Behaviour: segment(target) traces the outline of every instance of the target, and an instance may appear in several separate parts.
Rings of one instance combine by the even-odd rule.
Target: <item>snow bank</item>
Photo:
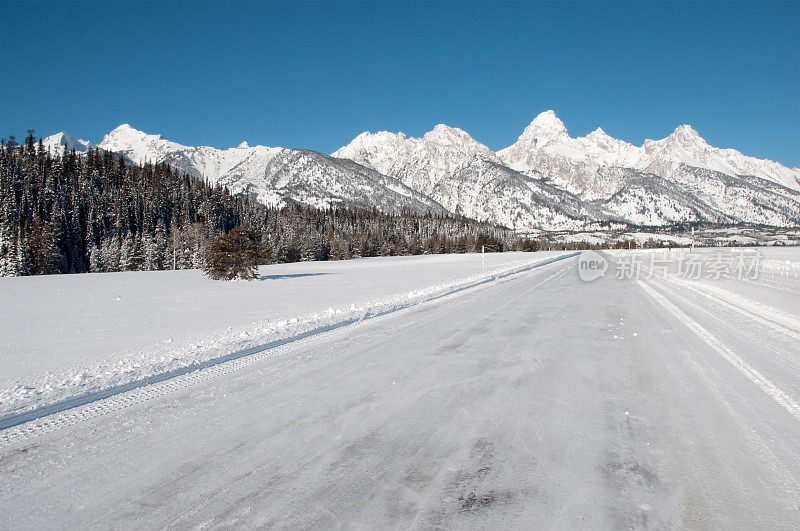
[[[84,395],[137,382],[161,374],[207,366],[214,360],[230,359],[231,354],[302,337],[412,306],[572,255],[560,252],[540,253],[508,253],[486,256],[486,272],[474,273],[481,265],[480,255],[452,255],[267,266],[261,269],[263,284],[252,282],[223,283],[206,280],[196,272],[157,272],[43,277],[22,279],[1,279],[3,322],[8,324],[15,310],[40,308],[50,331],[37,339],[46,348],[30,358],[8,346],[21,343],[37,330],[33,323],[8,329],[0,356],[4,374],[0,391],[0,415],[7,417]],[[136,328],[137,320],[162,321],[161,334],[169,334],[171,324],[178,324],[170,310],[187,303],[202,304],[186,312],[204,317],[196,322],[226,322],[225,315],[249,315],[236,306],[250,290],[269,298],[270,318],[212,330],[187,324],[195,333],[180,338],[166,337],[148,347],[124,354],[131,341],[111,341],[119,350],[115,352],[91,342],[92,325],[126,338],[121,320]],[[78,293],[71,287],[76,308],[94,305],[101,314],[128,293],[128,283],[138,283],[138,297],[147,301],[147,306],[133,305],[112,320],[110,331],[107,322],[59,321],[64,309],[48,307],[49,289],[42,289],[42,285],[62,286],[65,291],[76,281],[90,291]],[[164,286],[164,280],[171,276],[184,286],[183,294]],[[91,291],[93,283],[103,285],[103,289]],[[361,294],[379,295],[363,300]],[[254,302],[244,297],[246,307]],[[89,358],[93,364],[78,363]]]

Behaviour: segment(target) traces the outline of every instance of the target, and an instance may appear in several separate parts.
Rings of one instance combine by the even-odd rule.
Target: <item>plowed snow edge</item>
[[[81,413],[81,417],[91,416],[119,409],[133,402],[137,403],[165,393],[155,384],[187,375],[194,376],[201,374],[202,370],[228,363],[228,372],[238,369],[241,364],[230,363],[249,359],[252,362],[259,361],[263,356],[253,359],[254,355],[268,353],[276,349],[290,347],[303,340],[318,338],[320,335],[436,300],[504,278],[577,256],[579,251],[483,276],[478,280],[468,280],[463,285],[450,286],[445,290],[427,297],[397,304],[389,308],[376,311],[368,311],[362,316],[344,319],[338,322],[319,327],[285,338],[229,353],[225,355],[147,377],[120,385],[78,395],[27,411],[0,417],[0,443],[5,443],[62,421],[54,419],[10,433],[6,430],[47,417],[83,406],[134,390],[151,386],[150,390],[140,395],[137,399],[99,406],[95,412],[89,411]]]

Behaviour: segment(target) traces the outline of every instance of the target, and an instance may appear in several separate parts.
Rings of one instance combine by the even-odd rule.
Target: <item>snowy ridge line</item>
[[[771,381],[740,357],[726,345],[650,286],[640,280],[636,280],[639,287],[656,302],[658,303],[674,317],[693,332],[709,346],[724,358],[752,382],[758,386],[769,396],[791,414],[796,420],[800,421],[800,405],[790,396],[783,391]]]
[[[457,281],[405,293],[405,301],[398,301],[383,307],[378,302],[361,315],[348,317],[292,335],[202,361],[192,363],[188,365],[122,384],[77,395],[53,403],[40,406],[33,409],[0,417],[0,432],[10,428],[131,391],[187,375],[193,374],[204,369],[239,360],[289,345],[355,324],[384,316],[415,306],[433,301],[504,278],[577,256],[579,251],[535,262],[503,269]],[[0,443],[6,442],[10,439],[8,434],[2,433],[0,437]]]

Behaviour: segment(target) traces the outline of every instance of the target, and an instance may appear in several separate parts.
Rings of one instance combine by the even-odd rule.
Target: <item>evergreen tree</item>
[[[34,269],[33,258],[29,243],[28,241],[20,236],[16,241],[16,258],[13,266],[17,276],[27,276],[34,273]]]
[[[383,242],[380,248],[379,255],[383,257],[393,256],[394,242],[387,240]]]
[[[318,209],[296,205],[280,208],[263,206],[244,196],[232,195],[229,190],[174,171],[166,164],[127,164],[122,157],[94,148],[82,156],[66,148],[60,153],[48,153],[30,132],[21,147],[12,139],[0,146],[0,275],[203,267],[211,241],[243,224],[260,230],[271,251],[263,253],[264,262],[341,259],[383,255],[452,252],[452,242],[458,242],[460,253],[474,248],[480,237],[492,241],[499,251],[514,247],[515,235],[502,227],[446,215],[418,215],[404,212],[383,214],[376,210]]]
[[[408,252],[412,255],[419,255],[424,253],[424,247],[420,238],[416,233],[409,244]]]
[[[108,271],[112,272],[121,270],[120,264],[121,246],[120,242],[117,236],[115,234],[113,237],[105,240],[103,242],[100,249],[100,257],[99,261],[102,265],[104,271]]]
[[[401,234],[397,238],[395,243],[392,249],[392,255],[397,256],[404,256],[409,254],[409,250],[407,245],[405,236]]]
[[[167,245],[165,228],[163,220],[159,219],[156,226],[155,233],[147,238],[145,253],[145,269],[150,270],[158,270],[165,269],[165,264]]]
[[[143,254],[142,244],[140,239],[136,235],[130,234],[123,242],[120,251],[120,266],[122,271],[132,271],[141,270],[145,260]]]
[[[204,270],[209,277],[216,279],[232,280],[238,278],[250,280],[257,277],[257,267],[262,259],[263,253],[261,242],[261,235],[259,231],[247,225],[242,225],[219,237],[211,244]]]
[[[52,234],[43,221],[38,217],[33,219],[27,238],[31,256],[31,274],[52,274],[58,272],[61,259],[60,254],[57,248]]]
[[[99,247],[93,244],[90,249],[89,256],[90,272],[101,272],[105,271],[105,269],[102,260],[102,253]]]

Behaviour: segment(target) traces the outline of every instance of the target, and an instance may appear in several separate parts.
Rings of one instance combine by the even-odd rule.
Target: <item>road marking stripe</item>
[[[639,287],[717,352],[772,398],[798,420],[800,420],[800,405],[757,370],[751,366],[712,334],[693,320],[664,297],[642,281],[636,280]]]
[[[735,311],[770,327],[781,333],[790,335],[800,340],[800,321],[773,308],[744,298],[721,288],[704,285],[692,285],[689,281],[670,278],[669,281],[715,301]]]

